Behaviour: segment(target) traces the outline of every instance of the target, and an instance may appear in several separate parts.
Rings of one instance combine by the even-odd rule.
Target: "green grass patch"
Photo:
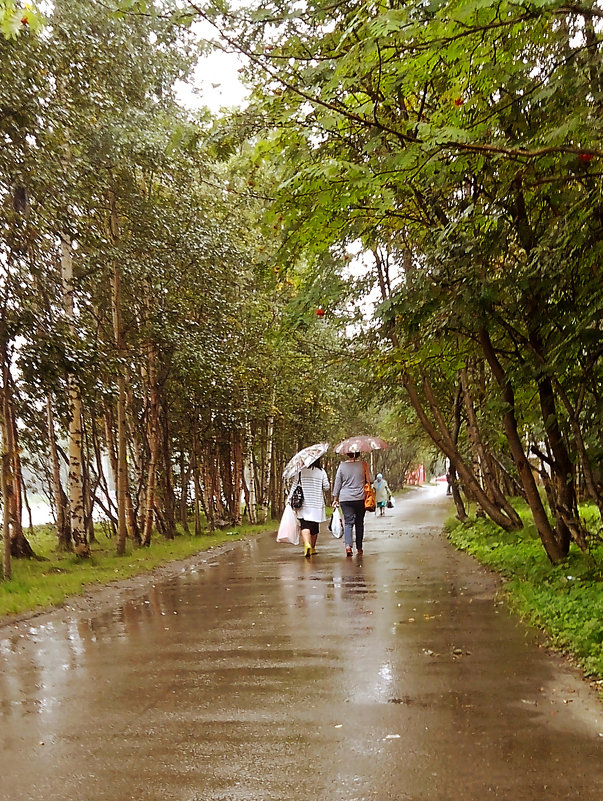
[[[117,556],[115,541],[107,537],[100,527],[96,535],[99,541],[91,545],[91,558],[81,560],[73,554],[59,552],[56,548],[56,535],[52,527],[36,526],[34,536],[28,534],[28,540],[39,559],[12,559],[12,578],[8,581],[0,581],[0,617],[35,611],[62,604],[68,597],[84,593],[91,587],[149,572],[162,565],[189,557],[222,544],[276,529],[279,522],[270,521],[263,525],[243,525],[200,535],[196,537],[179,530],[174,540],[168,540],[156,534],[149,548],[134,547],[128,542],[125,556]]]
[[[504,577],[504,593],[511,608],[524,620],[544,632],[549,645],[572,656],[587,676],[599,680],[603,679],[603,544],[594,538],[590,553],[585,554],[572,544],[568,558],[559,566],[551,565],[542,546],[528,508],[523,502],[516,502],[516,506],[525,524],[523,531],[507,533],[488,520],[479,519],[463,524],[456,520],[449,520],[447,524],[448,537],[456,547],[469,553]],[[584,519],[595,531],[599,518],[590,507],[584,509]]]

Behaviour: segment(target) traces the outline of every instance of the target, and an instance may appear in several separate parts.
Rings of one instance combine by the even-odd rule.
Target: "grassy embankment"
[[[588,677],[597,682],[603,691],[603,541],[594,538],[590,553],[584,554],[573,543],[567,561],[556,567],[551,565],[545,553],[526,505],[519,501],[516,506],[525,524],[521,532],[506,533],[489,521],[478,519],[462,525],[456,518],[447,522],[448,537],[456,547],[466,551],[504,577],[503,591],[511,608],[524,620],[544,632],[549,646],[570,655]],[[584,518],[591,531],[596,531],[598,516],[594,507],[584,507]]]
[[[62,553],[56,550],[56,531],[50,526],[35,526],[33,535],[27,534],[28,539],[38,559],[12,559],[12,578],[8,581],[0,581],[0,622],[4,616],[35,611],[62,604],[67,597],[85,593],[91,586],[103,585],[122,579],[149,572],[155,568],[173,561],[183,559],[226,543],[245,538],[264,532],[276,530],[279,521],[269,521],[263,525],[245,525],[203,534],[197,537],[185,533],[180,529],[175,539],[170,541],[156,534],[149,548],[132,547],[128,542],[126,555],[120,557],[115,554],[115,540],[107,537],[100,526],[97,531],[98,542],[91,545],[91,558],[80,559],[71,553]]]

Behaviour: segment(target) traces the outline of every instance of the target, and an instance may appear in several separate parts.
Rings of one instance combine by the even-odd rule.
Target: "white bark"
[[[83,441],[81,400],[79,391],[74,374],[69,374],[68,379],[68,394],[70,418],[68,435],[69,439],[68,451],[69,457],[68,493],[69,497],[72,538],[76,546],[86,543],[86,537],[84,517],[83,472],[82,467],[83,463],[82,446]],[[61,236],[61,260],[64,309],[73,334],[75,335],[75,323],[73,275],[73,257],[71,244],[65,235]]]

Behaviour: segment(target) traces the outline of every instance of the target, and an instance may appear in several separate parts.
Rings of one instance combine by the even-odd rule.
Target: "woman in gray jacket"
[[[363,548],[365,505],[364,482],[371,484],[372,480],[368,466],[359,458],[361,453],[347,453],[348,460],[340,464],[336,474],[333,490],[333,506],[340,505],[344,518],[344,537],[347,557],[351,557],[353,553],[353,528],[355,531],[355,541],[357,553],[362,556]]]

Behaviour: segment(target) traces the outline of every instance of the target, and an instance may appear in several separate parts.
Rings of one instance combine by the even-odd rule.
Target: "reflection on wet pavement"
[[[341,542],[321,533],[318,555],[307,561],[295,547],[275,543],[272,536],[243,543],[223,553],[207,552],[174,579],[154,583],[110,612],[80,617],[63,610],[23,628],[0,630],[1,748],[0,801],[48,798],[88,801],[160,800],[165,801],[389,801],[436,801],[600,799],[603,795],[601,706],[563,661],[547,655],[493,598],[494,581],[469,558],[452,550],[438,533],[451,504],[439,489],[401,497],[394,514],[379,519],[369,516],[364,558],[345,559]]]

